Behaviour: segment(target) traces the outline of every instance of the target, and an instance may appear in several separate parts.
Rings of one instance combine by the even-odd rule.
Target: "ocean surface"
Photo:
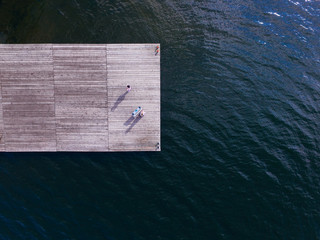
[[[286,239],[320,239],[320,1],[312,0],[180,0],[69,0],[0,0],[0,43],[161,43],[161,129],[161,153],[0,153],[0,239],[102,239],[157,240],[176,239],[180,240],[225,239],[239,240]]]

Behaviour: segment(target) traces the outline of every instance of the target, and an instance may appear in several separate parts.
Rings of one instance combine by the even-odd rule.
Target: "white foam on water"
[[[280,17],[281,15],[276,12],[268,12],[268,14],[274,15]]]

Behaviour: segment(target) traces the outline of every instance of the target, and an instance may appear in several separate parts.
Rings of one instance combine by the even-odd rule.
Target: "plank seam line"
[[[106,49],[105,47],[106,64],[106,93],[107,109],[107,122],[108,130],[107,128],[108,139],[108,143],[107,148],[109,152],[110,150],[110,140],[109,133],[110,131],[109,124],[110,126],[109,121],[110,123],[109,118],[109,106],[108,89],[108,52],[107,54],[108,48],[108,44],[105,45]]]
[[[3,113],[4,113],[3,110],[3,101],[2,86],[2,81],[0,81],[1,99],[1,108],[2,120],[3,132],[1,138],[2,143],[3,141],[5,152],[7,151],[6,147],[6,143],[5,139],[6,139],[5,125]]]
[[[158,44],[160,48],[159,59],[159,118],[160,116],[159,121],[159,147],[158,151],[161,151],[161,145],[162,147],[161,142],[161,47],[160,43]]]
[[[56,119],[57,121],[56,116],[56,99],[55,94],[56,90],[55,79],[55,71],[54,56],[53,58],[54,52],[54,47],[52,43],[51,48],[52,65],[53,71],[53,90],[54,110],[54,114],[55,130],[55,135],[56,147],[55,151],[58,152],[57,135],[57,128]]]

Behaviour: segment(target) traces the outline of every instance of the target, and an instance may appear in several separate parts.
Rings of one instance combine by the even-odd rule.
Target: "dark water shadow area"
[[[40,164],[26,166],[21,169],[32,168],[36,168],[40,165],[46,168],[50,162],[53,163],[61,163],[66,167],[71,164],[74,167],[84,167],[81,165],[87,166],[92,161],[105,163],[105,160],[115,161],[119,167],[118,160],[127,161],[134,159],[136,159],[131,156],[140,157],[138,158],[144,157],[148,159],[158,155],[158,152],[138,152],[134,151],[122,152],[93,152],[87,151],[89,152],[0,152],[0,173],[6,171],[6,167],[11,166],[9,167],[15,168],[18,166],[14,164],[21,164],[23,165],[32,162]],[[54,170],[52,167],[51,169],[53,172]],[[65,174],[70,174],[66,172]]]
[[[126,92],[119,96],[117,100],[114,104],[112,108],[111,107],[111,111],[114,111],[118,106],[125,98],[125,97],[128,92],[126,90]]]

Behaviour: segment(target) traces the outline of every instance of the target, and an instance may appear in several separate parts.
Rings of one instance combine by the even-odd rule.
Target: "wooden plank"
[[[160,151],[160,131],[160,54],[155,56],[155,48],[158,44],[0,44],[0,151]],[[130,114],[137,106],[142,106],[146,113],[145,117],[133,119]],[[131,85],[132,89],[129,93],[125,92],[127,83]]]
[[[57,151],[108,151],[108,127],[107,94],[106,49],[106,45],[53,45],[54,81],[55,79],[55,110],[57,125]]]
[[[2,92],[1,89],[1,83],[0,85],[0,151],[6,151],[5,140],[6,139],[5,136],[4,126],[3,113],[2,103],[3,99],[1,92]]]
[[[5,140],[6,151],[56,151],[55,123],[54,114],[54,96],[52,53],[52,44],[45,45],[0,45],[0,69],[3,117],[4,122]]]
[[[160,143],[160,55],[155,55],[156,44],[143,44],[139,45],[123,44],[117,44],[113,45],[107,45],[107,60],[108,82],[109,124],[109,147],[110,151],[159,151],[157,143]],[[131,114],[139,105],[145,110],[146,114],[143,118],[132,119]],[[128,94],[126,90],[126,84],[131,85],[132,89]]]

